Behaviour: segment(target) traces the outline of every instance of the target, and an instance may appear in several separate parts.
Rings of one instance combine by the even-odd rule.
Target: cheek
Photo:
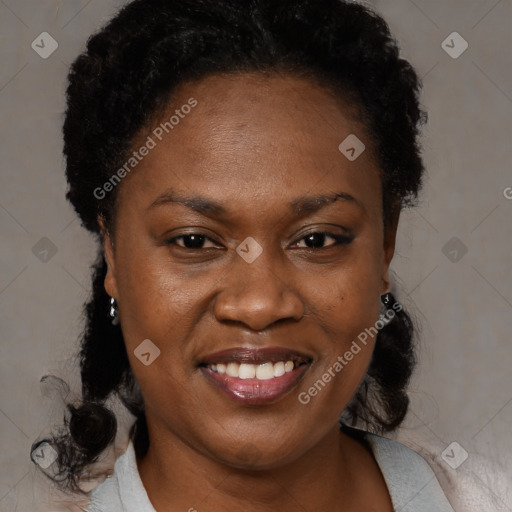
[[[340,266],[332,275],[319,278],[318,283],[322,284],[311,294],[314,320],[322,329],[328,342],[323,348],[323,357],[319,360],[317,370],[311,374],[312,378],[305,393],[311,397],[322,394],[313,407],[323,411],[322,415],[328,410],[336,413],[334,404],[338,404],[341,412],[356,391],[366,372],[372,356],[376,333],[376,323],[379,319],[380,307],[381,275],[383,258],[375,246],[373,249],[359,250],[354,253],[344,266]]]
[[[309,376],[298,397],[299,402],[305,406],[312,417],[321,418],[326,426],[337,421],[357,391],[366,374],[372,356],[376,337],[375,325],[379,317],[378,289],[375,284],[379,279],[358,279],[353,282],[348,278],[340,281],[339,295],[340,299],[334,307],[322,314],[320,321],[328,342],[324,347],[322,356]]]
[[[311,281],[311,289],[308,294],[310,307],[313,313],[318,319],[319,325],[330,334],[330,338],[336,345],[341,344],[340,349],[350,340],[354,339],[366,328],[375,324],[379,316],[380,306],[380,295],[382,287],[382,271],[383,257],[382,252],[376,247],[371,248],[364,246],[354,251],[344,264],[340,265],[332,271]]]
[[[119,305],[119,313],[127,352],[134,375],[141,388],[147,406],[159,411],[171,411],[179,418],[189,418],[192,404],[199,410],[204,410],[207,404],[201,403],[195,395],[186,389],[193,370],[190,363],[190,345],[193,345],[194,332],[205,313],[216,283],[219,279],[217,272],[201,273],[179,270],[161,257],[139,257],[132,253],[132,257],[123,264],[118,295],[124,299]],[[150,340],[152,344],[142,352],[139,347],[144,340]],[[147,365],[141,355],[149,352],[151,364]]]
[[[199,320],[205,309],[217,282],[221,276],[221,271],[202,272],[172,263],[171,258],[166,256],[165,248],[140,248],[133,244],[133,251],[125,251],[130,257],[119,260],[118,284],[119,294],[122,300],[119,304],[119,313],[126,344],[131,347],[145,338],[154,338],[165,345],[172,340],[177,343],[188,333]]]

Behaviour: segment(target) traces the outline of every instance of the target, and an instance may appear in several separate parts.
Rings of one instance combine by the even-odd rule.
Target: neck
[[[251,470],[234,468],[201,453],[172,435],[165,429],[148,421],[151,444],[145,457],[138,462],[140,476],[155,509],[159,512],[169,512],[177,510],[226,510],[265,511],[295,512],[302,507],[306,510],[337,509],[337,504],[344,503],[343,510],[350,510],[350,503],[356,503],[354,491],[357,487],[357,475],[363,467],[368,471],[368,458],[373,460],[370,454],[356,441],[341,432],[337,424],[314,446],[292,463],[271,469]]]

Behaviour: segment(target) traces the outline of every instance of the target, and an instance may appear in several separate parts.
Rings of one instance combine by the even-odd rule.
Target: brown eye
[[[191,233],[178,236],[168,240],[166,243],[169,245],[176,245],[183,248],[188,249],[199,249],[210,248],[208,247],[204,247],[205,242],[211,242],[215,247],[215,242],[205,235],[203,234]],[[178,244],[178,240],[183,241]]]
[[[307,235],[300,240],[297,244],[304,242],[305,245],[298,247],[300,248],[319,249],[336,245],[347,245],[352,242],[354,236],[349,236],[338,234],[326,232],[312,232]],[[331,242],[325,245],[327,240],[328,241],[331,240]]]

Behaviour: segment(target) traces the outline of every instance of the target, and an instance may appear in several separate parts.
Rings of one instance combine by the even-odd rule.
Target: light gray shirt
[[[364,433],[364,439],[370,447],[385,479],[395,512],[454,512],[443,492],[433,471],[428,464],[418,453],[399,443],[370,433]],[[138,472],[133,442],[130,442],[125,453],[117,459],[113,473],[91,493],[91,500],[85,512],[156,512],[149,499]]]

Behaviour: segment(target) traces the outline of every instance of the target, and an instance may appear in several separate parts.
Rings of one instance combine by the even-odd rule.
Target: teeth
[[[242,379],[249,379],[268,380],[275,377],[279,377],[293,370],[295,366],[293,361],[281,361],[277,362],[268,362],[257,365],[245,363],[240,364],[236,362],[230,362],[226,364],[222,363],[212,365],[208,365],[210,369],[220,374],[225,374],[231,377],[236,377]]]
[[[239,375],[239,363],[233,362],[227,364],[226,370],[226,374],[229,376],[234,377],[238,377]]]
[[[245,379],[254,378],[256,375],[256,369],[254,365],[252,364],[248,364],[242,363],[239,368],[238,377],[241,379]]]
[[[278,362],[274,364],[274,376],[277,377],[281,376],[285,374],[285,363],[283,362]]]
[[[260,380],[266,380],[274,378],[274,367],[273,363],[269,362],[267,363],[261,364],[257,367],[256,374],[256,378]]]

